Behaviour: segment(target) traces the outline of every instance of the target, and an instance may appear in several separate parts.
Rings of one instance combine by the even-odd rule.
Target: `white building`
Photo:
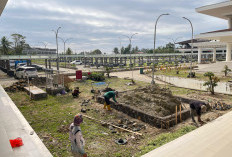
[[[41,48],[26,48],[28,49],[24,49],[22,52],[22,54],[34,54],[45,55],[43,54],[47,55],[56,54],[56,49]]]
[[[201,43],[195,44],[196,47],[198,47],[198,62],[201,63],[201,56],[203,49],[208,48],[212,48],[213,50],[213,60],[216,61],[216,49],[219,48],[225,47],[226,51],[226,61],[231,61],[232,40],[232,39],[232,0],[224,2],[201,7],[196,9],[197,12],[200,13],[208,15],[227,20],[228,22],[228,28],[223,30],[219,30],[210,32],[203,33],[195,36],[196,39],[203,39],[212,40],[215,42]]]

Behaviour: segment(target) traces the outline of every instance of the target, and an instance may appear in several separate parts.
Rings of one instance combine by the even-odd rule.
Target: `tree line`
[[[12,34],[11,37],[11,41],[5,36],[4,35],[1,39],[0,46],[0,54],[3,55],[21,55],[24,48],[26,48],[30,47],[29,44],[26,43],[26,37],[20,34]]]
[[[0,46],[0,55],[21,55],[23,51],[23,49],[30,48],[31,48],[29,44],[26,43],[26,37],[20,34],[12,34],[10,39],[9,39],[5,36],[4,35],[1,39]],[[116,54],[130,54],[130,53],[134,54],[140,52],[146,53],[149,54],[153,53],[153,49],[149,49],[145,48],[139,49],[138,46],[134,47],[133,48],[130,44],[126,47],[122,47],[120,48],[116,47],[113,49],[113,53]],[[155,53],[175,53],[179,52],[175,50],[175,46],[173,43],[169,43],[164,46],[161,46],[156,49],[155,48]],[[103,54],[100,49],[96,49],[92,51],[84,51],[78,54],[94,55]],[[69,55],[73,54],[73,50],[72,52],[71,48],[68,48],[65,53],[65,54]]]
[[[153,49],[149,49],[145,48],[139,49],[138,46],[131,48],[131,47],[130,43],[127,47],[121,47],[121,49],[120,49],[117,47],[116,46],[113,50],[113,53],[118,54],[130,54],[130,53],[134,54],[140,52],[146,53],[149,54],[153,53]],[[175,46],[174,44],[169,42],[169,43],[164,46],[159,46],[159,47],[155,49],[155,53],[177,53],[180,51],[175,50]]]

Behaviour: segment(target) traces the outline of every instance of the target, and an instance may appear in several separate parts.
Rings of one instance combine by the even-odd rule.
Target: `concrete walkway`
[[[231,147],[232,143],[232,112],[229,112],[223,116],[187,134],[179,138],[160,147],[148,153],[141,157],[198,157],[231,157],[232,155],[232,151]]]
[[[19,110],[9,97],[0,84],[0,157],[49,157],[53,156],[51,154],[31,127]],[[10,144],[9,139],[14,139],[18,137],[21,137],[23,141],[24,145],[20,147],[12,149]]]
[[[152,78],[142,74],[141,75],[139,70],[135,70],[134,72],[133,70],[133,79],[139,81],[148,82],[146,83],[151,83],[152,79]],[[110,73],[110,76],[117,76],[119,78],[130,78],[131,80],[132,76],[132,72],[130,71],[124,71],[122,72],[116,72]],[[156,80],[155,79],[155,83],[160,84],[164,84],[162,81]]]
[[[231,61],[229,62],[222,61],[224,62],[219,62],[207,64],[198,64],[198,70],[195,71],[198,73],[204,73],[210,71],[216,73],[217,75],[220,74],[218,75],[222,75],[225,73],[221,72],[224,70],[224,66],[227,65],[231,70],[232,68],[232,63]]]

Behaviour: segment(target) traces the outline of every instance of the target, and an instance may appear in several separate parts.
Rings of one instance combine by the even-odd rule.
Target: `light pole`
[[[44,45],[45,49],[46,49],[46,48],[48,44],[49,43],[42,42],[38,42],[41,43]]]
[[[65,40],[63,38],[59,37],[59,39],[61,39],[63,41],[64,45],[64,50],[65,64],[65,69],[66,67],[66,55],[65,57],[66,50],[65,46],[67,41],[72,39],[70,38],[69,38]]]
[[[193,48],[193,27],[192,23],[188,18],[184,17],[183,18],[187,20],[188,20],[191,26],[192,32],[191,46],[191,55],[190,68],[190,74],[189,75],[191,79],[192,76],[192,62]]]
[[[55,34],[56,35],[56,39],[57,51],[57,71],[59,71],[59,63],[58,50],[58,35],[59,29],[62,27],[60,27],[55,31],[56,30],[52,30]]]
[[[175,52],[175,45],[177,40],[183,37],[179,37],[174,40],[173,38],[168,38],[171,39],[174,45],[174,54]]]
[[[61,39],[63,41],[64,45],[64,55],[66,51],[66,50],[65,46],[67,41],[72,39],[73,38],[69,38],[65,40],[63,38],[59,37],[59,39]]]
[[[139,33],[135,33],[130,36],[130,37],[126,35],[123,35],[129,39],[130,45],[129,44],[130,48],[130,51],[129,49],[130,53],[130,68],[132,72],[132,83],[133,81],[133,71],[132,67],[131,63],[132,65],[131,56],[131,47],[132,49],[131,41],[134,35],[135,35]]]
[[[120,47],[119,49],[120,53],[121,54],[122,54],[121,49],[121,37],[119,37]]]
[[[154,78],[155,64],[154,57],[155,59],[155,50],[156,36],[156,31],[158,20],[162,17],[160,16],[169,15],[168,13],[165,14],[161,14],[157,19],[155,24],[154,35],[154,44],[153,55],[154,59],[153,57],[153,63],[152,76],[152,80],[151,84],[155,84]]]

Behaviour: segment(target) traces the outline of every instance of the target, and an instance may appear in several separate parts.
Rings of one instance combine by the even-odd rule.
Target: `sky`
[[[192,21],[194,29],[194,34],[196,34],[228,28],[227,21],[217,18],[197,13],[194,9],[202,6],[225,1],[226,0],[138,0],[46,0],[9,0],[0,18],[0,37],[5,36],[11,41],[10,35],[14,33],[18,33],[26,36],[26,42],[33,47],[38,47],[45,48],[43,43],[47,43],[47,48],[56,48],[55,33],[51,30],[57,30],[58,27],[62,27],[57,35],[65,40],[71,38],[66,44],[66,48],[70,47],[74,53],[79,53],[83,51],[89,51],[99,49],[104,53],[112,53],[114,47],[127,46],[130,40],[126,36],[130,36],[136,32],[131,41],[133,47],[137,46],[140,48],[154,48],[154,28],[156,19],[160,14],[167,13],[171,15],[161,17],[158,23],[157,28],[156,47],[165,45],[176,40],[176,42],[191,39],[191,27],[188,21],[181,18],[184,16],[188,18]],[[63,42],[59,39],[59,52],[61,53],[64,48]]]

